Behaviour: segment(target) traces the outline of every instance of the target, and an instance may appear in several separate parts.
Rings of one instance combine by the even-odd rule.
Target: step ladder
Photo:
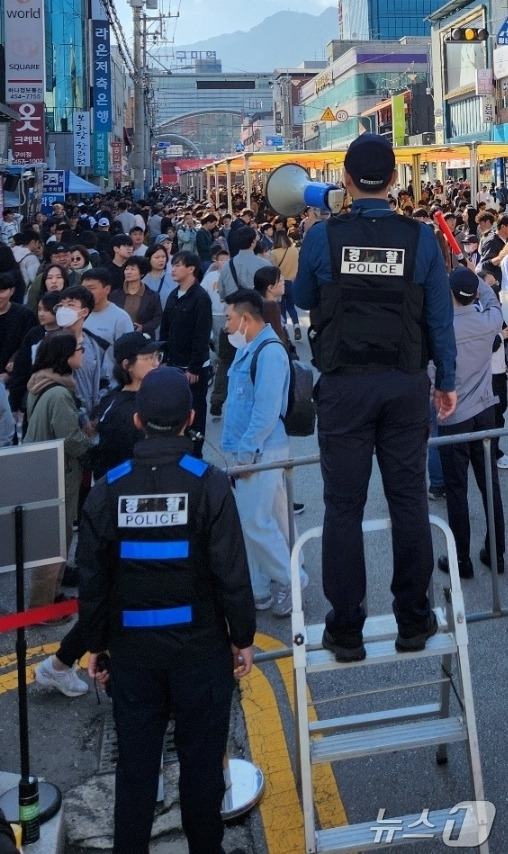
[[[440,517],[430,516],[431,524],[439,528],[445,536],[450,569],[450,589],[445,591],[445,608],[434,608],[438,621],[438,632],[427,641],[425,650],[415,653],[397,653],[393,644],[398,630],[393,615],[368,617],[364,627],[364,639],[367,655],[364,661],[345,664],[336,662],[334,655],[323,648],[321,644],[324,624],[305,626],[299,576],[299,551],[308,540],[322,536],[322,527],[310,529],[299,537],[292,552],[291,563],[293,605],[292,628],[295,688],[297,775],[301,789],[305,838],[305,854],[351,852],[355,853],[430,840],[456,839],[449,833],[460,831],[460,838],[483,854],[487,854],[492,805],[485,802],[467,646],[468,642],[464,603],[460,583],[455,542],[449,526]],[[384,810],[367,822],[328,829],[316,829],[312,777],[312,765],[436,745],[436,762],[446,762],[447,744],[461,741],[466,742],[473,789],[463,795],[478,804],[451,814],[452,807],[384,818]],[[439,658],[437,666],[445,676],[428,682],[428,687],[440,684],[437,701],[309,722],[308,674],[335,670],[335,680],[343,686],[348,670],[392,663],[403,665],[419,659]],[[460,714],[450,714],[451,675],[454,659],[456,663],[455,689],[460,705]],[[391,529],[390,520],[374,520],[362,523],[364,532]],[[394,690],[407,690],[415,685],[399,685]],[[387,694],[385,684],[380,693]]]

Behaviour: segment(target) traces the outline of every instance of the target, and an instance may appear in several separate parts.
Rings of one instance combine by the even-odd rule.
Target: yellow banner
[[[404,94],[393,95],[391,100],[392,104],[392,123],[393,145],[398,146],[404,145],[406,133],[405,108]]]

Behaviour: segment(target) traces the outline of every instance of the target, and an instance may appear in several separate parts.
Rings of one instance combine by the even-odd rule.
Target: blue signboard
[[[109,21],[95,20],[92,23],[92,54],[93,72],[92,76],[93,96],[93,126],[94,132],[108,132],[112,130],[112,107],[111,84],[110,43],[110,36]]]
[[[265,141],[266,145],[270,147],[281,147],[283,144],[283,136],[266,136]]]
[[[109,177],[109,136],[107,132],[94,132],[93,137],[93,168],[95,176]]]
[[[499,30],[496,37],[496,41],[497,45],[504,45],[508,44],[508,19],[507,17]]]
[[[51,216],[53,213],[52,205],[56,203],[61,203],[62,205],[65,201],[65,195],[62,193],[43,193],[41,199],[41,211],[48,216]]]
[[[43,180],[42,189],[44,194],[63,194],[65,191],[65,174],[64,170],[44,170],[43,175]]]

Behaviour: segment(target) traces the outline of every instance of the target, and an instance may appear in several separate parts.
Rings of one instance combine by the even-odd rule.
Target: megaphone
[[[334,213],[339,213],[343,206],[344,192],[335,185],[330,183],[313,182],[305,168],[295,163],[288,163],[278,167],[270,174],[266,186],[266,197],[270,206],[279,214],[283,216],[296,216],[302,213],[306,207],[314,207]]]

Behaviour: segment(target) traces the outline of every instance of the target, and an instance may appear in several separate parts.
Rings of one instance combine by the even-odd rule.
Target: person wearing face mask
[[[270,324],[265,322],[263,314],[263,298],[254,290],[243,290],[226,297],[226,316],[225,327],[230,343],[238,351],[228,373],[229,383],[225,409],[222,449],[233,456],[233,464],[241,466],[287,459],[289,455],[289,442],[282,418],[287,412],[290,375],[288,355]],[[284,488],[282,469],[237,475],[235,495],[244,535],[256,610],[266,610],[272,607],[272,615],[279,617],[289,616],[292,609],[289,546],[277,510],[278,497]],[[251,364],[257,350],[257,360],[254,382],[251,375]],[[301,572],[302,590],[308,585],[307,575]],[[274,598],[271,588],[271,581],[277,585]]]
[[[56,309],[56,322],[59,328],[69,331],[75,334],[79,344],[84,347],[82,363],[74,372],[74,376],[77,392],[87,416],[87,422],[84,428],[87,432],[91,433],[93,429],[92,422],[95,416],[95,410],[100,400],[100,377],[104,351],[99,344],[96,336],[84,327],[84,322],[94,309],[94,298],[90,291],[82,285],[76,285],[65,290]]]

